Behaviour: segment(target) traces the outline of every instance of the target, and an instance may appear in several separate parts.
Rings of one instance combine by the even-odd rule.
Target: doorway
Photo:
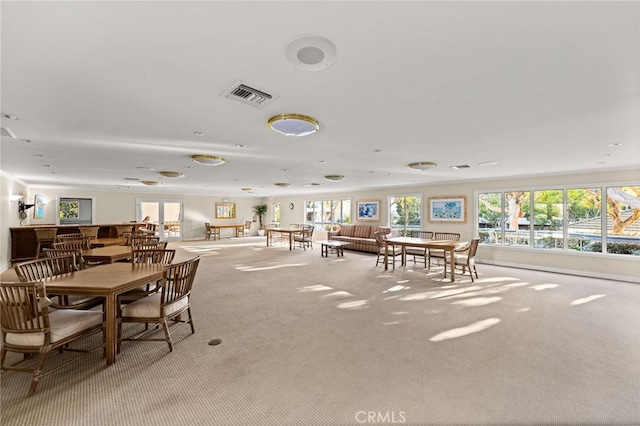
[[[157,225],[156,235],[159,236],[161,241],[181,241],[183,238],[183,201],[164,200],[137,199],[137,218],[138,222],[142,221],[145,217],[150,216],[149,223]]]

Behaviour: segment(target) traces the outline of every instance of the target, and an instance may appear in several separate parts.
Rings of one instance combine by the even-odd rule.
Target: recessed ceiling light
[[[287,172],[290,170],[286,169],[281,169],[282,172]]]
[[[319,164],[326,164],[326,161],[322,160],[321,161],[320,159]]]
[[[161,185],[161,182],[155,181],[142,181],[143,184],[149,186],[157,186]]]
[[[216,156],[208,155],[193,155],[192,160],[200,164],[214,166],[221,165],[225,163],[226,161],[224,158]]]
[[[595,164],[599,165],[603,165],[607,163],[605,162],[598,162]]]
[[[322,184],[318,183],[308,183],[303,186],[319,186]]]
[[[374,149],[373,153],[374,152],[379,153],[383,151],[380,149]]]
[[[488,161],[484,162],[478,163],[478,166],[485,166],[496,165],[499,163],[496,161]]]
[[[279,182],[278,183],[274,183],[274,185],[278,187],[285,188],[291,185],[289,183]]]
[[[158,173],[168,178],[176,179],[185,177],[185,174],[180,172],[170,171],[161,171]]]
[[[200,131],[196,131],[192,133],[196,136],[204,136],[204,133]]]
[[[603,156],[608,157],[614,156],[612,155],[614,154],[606,153],[608,154],[603,154]]]
[[[245,145],[241,144],[236,144],[235,146],[239,148],[245,148]]]
[[[245,188],[241,188],[242,191],[248,193],[253,193],[255,190],[253,188],[247,187],[243,187]]]
[[[615,146],[620,146],[623,144],[621,143],[611,143],[609,144],[607,145],[612,147]]]
[[[20,141],[27,143],[31,143],[32,141],[27,139],[23,139]]]
[[[275,132],[281,134],[288,136],[293,136],[297,137],[304,136],[317,132],[319,129],[318,121],[312,117],[300,114],[282,114],[271,117],[268,121],[268,127]]]
[[[323,177],[325,178],[324,179],[328,181],[335,182],[341,181],[345,178],[344,177],[343,175],[327,175]]]
[[[9,114],[2,114],[3,117],[12,120],[20,120],[20,118],[16,116]]]
[[[433,162],[418,162],[414,163],[410,163],[407,167],[411,170],[418,171],[422,171],[431,169],[436,168],[437,164]]]
[[[470,168],[470,166],[465,164],[463,165],[461,165],[451,166],[452,169],[460,170],[461,169]]]

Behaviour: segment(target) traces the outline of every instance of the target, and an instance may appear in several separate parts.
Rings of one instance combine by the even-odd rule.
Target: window
[[[273,222],[279,224],[280,222],[281,215],[280,208],[280,204],[279,202],[276,202],[272,203],[272,210],[273,214],[272,219]]]
[[[94,205],[93,198],[62,197],[58,197],[57,204],[57,222],[62,225],[63,224],[89,225],[93,223],[93,217],[94,213],[93,208]]]
[[[477,193],[477,228],[482,244],[529,247],[536,249],[618,254],[640,256],[640,186],[613,186],[609,187],[573,187],[561,189],[535,189],[519,191],[501,191]],[[606,203],[602,204],[602,196],[606,193]]]
[[[397,232],[399,236],[409,235],[409,230],[421,230],[421,217],[422,197],[419,195],[411,196],[389,196],[389,223],[391,228]]]
[[[326,230],[330,229],[332,225],[338,225],[351,223],[351,199],[340,199],[338,200],[325,200],[307,201],[305,204],[305,223],[314,225],[315,229],[319,229]]]
[[[72,200],[61,200],[59,204],[59,219],[75,219],[79,218],[79,202],[76,200],[70,201]]]

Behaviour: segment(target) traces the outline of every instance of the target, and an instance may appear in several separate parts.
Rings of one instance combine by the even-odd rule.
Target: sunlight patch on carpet
[[[535,285],[528,288],[535,290],[535,291],[539,291],[555,288],[560,286],[557,284],[553,284],[547,283],[549,284],[543,284]]]
[[[357,300],[359,301],[344,302],[337,305],[337,307],[341,309],[354,310],[365,309],[369,307],[368,302],[367,300]]]
[[[597,294],[595,295],[590,296],[583,298],[577,299],[571,302],[570,305],[573,306],[584,304],[592,301],[608,296],[605,294]]]
[[[438,334],[428,339],[433,342],[437,342],[461,337],[465,336],[485,330],[497,324],[501,321],[499,318],[489,318],[484,320],[478,321],[469,325],[445,331]]]
[[[314,286],[309,286],[298,288],[298,291],[303,292],[311,292],[326,291],[331,290],[334,288],[323,285],[312,285]]]

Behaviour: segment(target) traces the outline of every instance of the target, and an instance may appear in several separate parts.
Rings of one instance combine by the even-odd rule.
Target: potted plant
[[[258,216],[259,220],[259,228],[258,232],[260,236],[263,236],[265,231],[264,228],[263,221],[263,217],[266,213],[268,209],[268,205],[266,204],[261,204],[253,207],[253,211],[256,216]]]

